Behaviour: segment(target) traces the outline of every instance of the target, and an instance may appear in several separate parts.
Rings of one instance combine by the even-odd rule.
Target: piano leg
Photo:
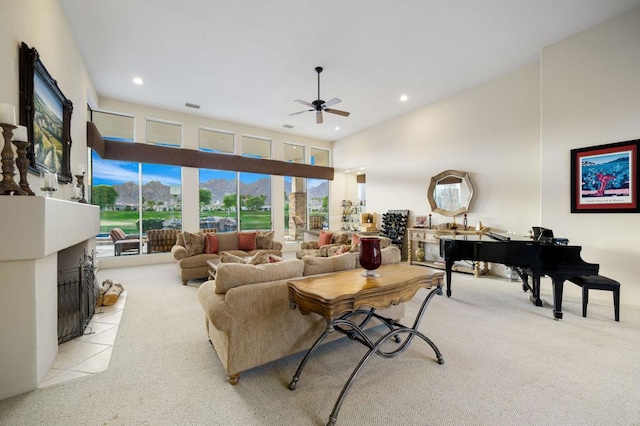
[[[556,279],[552,278],[553,288],[554,308],[553,312],[555,321],[563,318],[562,307],[563,291],[564,279]]]
[[[445,259],[445,264],[446,284],[447,287],[446,290],[447,297],[450,297],[452,292],[451,291],[451,287],[452,269],[454,262],[455,261],[451,260]]]
[[[533,283],[532,292],[533,302],[535,306],[543,307],[543,303],[540,297],[540,276],[536,275],[537,274],[532,274],[532,279]]]

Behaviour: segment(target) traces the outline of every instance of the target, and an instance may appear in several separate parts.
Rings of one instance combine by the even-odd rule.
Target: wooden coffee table
[[[437,294],[441,296],[444,272],[434,272],[428,268],[401,263],[380,266],[376,271],[381,277],[374,278],[362,277],[363,269],[357,269],[301,279],[292,280],[288,282],[290,305],[292,309],[298,308],[302,314],[316,313],[325,318],[327,325],[325,332],[319,337],[303,358],[289,385],[290,390],[295,390],[302,371],[312,354],[328,334],[337,331],[369,348],[350,376],[335,404],[327,425],[335,425],[340,408],[355,379],[369,360],[375,355],[385,358],[392,358],[403,352],[416,336],[426,342],[434,351],[439,364],[443,364],[444,360],[436,345],[417,329],[429,302]],[[378,315],[374,310],[386,308],[412,299],[421,288],[431,288],[430,292],[426,295],[412,327],[405,326],[391,319]],[[364,328],[371,318],[379,319],[388,330],[384,335],[374,342],[364,333]],[[392,338],[398,345],[387,352],[381,347]],[[366,315],[365,320],[355,323],[350,318],[358,313]]]

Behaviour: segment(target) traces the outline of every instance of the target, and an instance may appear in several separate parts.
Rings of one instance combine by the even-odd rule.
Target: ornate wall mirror
[[[447,170],[431,178],[431,180],[427,195],[432,211],[450,217],[467,212],[473,195],[473,188],[468,173],[454,170]]]

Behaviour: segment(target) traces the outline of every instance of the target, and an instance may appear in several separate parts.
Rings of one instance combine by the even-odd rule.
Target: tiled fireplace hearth
[[[95,250],[95,237],[99,232],[99,207],[37,196],[5,196],[0,198],[0,296],[0,399],[34,390],[50,370],[58,354],[57,305],[57,287],[58,271],[77,266],[84,252]]]

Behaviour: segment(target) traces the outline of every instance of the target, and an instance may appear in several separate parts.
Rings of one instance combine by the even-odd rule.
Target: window
[[[201,128],[199,130],[199,144],[200,150],[210,152],[229,154],[234,154],[234,134]]]
[[[329,229],[329,181],[318,179],[308,179],[308,193],[307,197],[308,201],[309,221],[309,229]]]
[[[116,140],[134,142],[134,117],[120,114],[97,111],[92,111],[91,114],[92,121],[96,126],[100,133],[104,138]]]
[[[113,243],[109,235],[110,229],[119,228],[126,234],[140,234],[136,224],[140,220],[139,201],[139,163],[108,160],[101,160],[94,151],[91,158],[92,167],[91,203],[100,207],[100,232],[97,237],[97,247],[98,257],[114,256]]]
[[[182,125],[175,123],[165,122],[148,119],[146,121],[146,143],[164,146],[181,147],[182,143]]]
[[[247,173],[239,173],[239,183],[240,227],[241,230],[268,230],[272,229],[271,211],[271,182],[270,175]]]
[[[260,138],[248,136],[242,136],[242,155],[244,156],[256,158],[269,159],[271,158],[271,141],[267,139]]]
[[[228,232],[238,230],[237,187],[237,172],[216,170],[200,169],[199,174],[199,197],[200,229],[216,228],[220,232]]]
[[[182,216],[181,212],[182,208],[181,189],[181,166],[149,164],[141,164],[142,173],[141,200],[142,222],[142,227],[138,226],[137,227],[141,233],[146,234],[147,230],[168,228],[175,229],[182,229]]]
[[[330,167],[330,151],[322,149],[316,148],[311,148],[310,151],[311,156],[310,157],[310,165],[316,165],[321,166]]]

